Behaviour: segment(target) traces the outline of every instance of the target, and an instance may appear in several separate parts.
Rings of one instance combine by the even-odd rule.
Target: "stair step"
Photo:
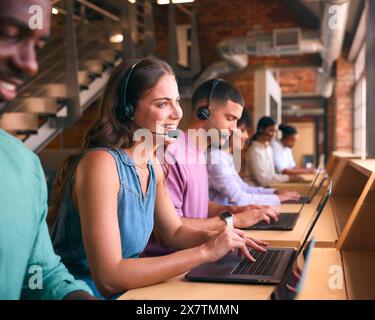
[[[23,141],[29,136],[26,134],[16,134],[15,137],[20,140]]]
[[[32,97],[28,98],[17,98],[12,101],[12,106],[20,106],[16,112],[37,113],[35,114],[51,116],[52,115],[56,115],[57,111],[61,106],[61,101],[55,98],[41,97]]]
[[[16,112],[11,113],[4,113],[0,119],[0,127],[7,131],[12,132],[19,134],[30,134],[38,132],[38,117],[36,114]]]
[[[59,98],[63,98],[67,96],[67,88],[65,84],[61,83],[55,83],[51,84],[44,84],[46,85],[41,84],[33,85],[29,87],[24,91],[21,94],[22,97],[42,97]]]
[[[91,73],[97,74],[100,75],[104,70],[105,69],[103,61],[99,59],[88,59],[90,60],[83,61],[81,64],[82,67],[86,69]]]
[[[91,76],[90,75],[89,71],[83,70],[79,70],[78,73],[78,81],[81,87],[87,89],[92,80]]]
[[[117,60],[120,56],[121,55],[118,51],[111,49],[102,49],[98,51],[98,57],[106,62],[113,62]]]

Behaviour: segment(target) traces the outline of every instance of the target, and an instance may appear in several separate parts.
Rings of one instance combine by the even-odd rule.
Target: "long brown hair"
[[[138,101],[142,99],[157,83],[163,75],[169,74],[174,75],[173,69],[165,62],[154,58],[143,58],[141,59],[131,59],[123,62],[114,69],[109,79],[105,89],[103,95],[98,116],[95,122],[91,125],[86,134],[79,152],[67,158],[59,169],[56,176],[52,192],[51,205],[49,210],[47,222],[50,227],[52,225],[57,216],[60,204],[66,191],[69,178],[74,174],[75,164],[86,150],[93,148],[102,147],[114,149],[119,148],[129,148],[134,145],[133,136],[134,132],[138,129],[132,121],[124,115],[124,103],[119,99],[124,99],[129,102],[136,108]],[[125,78],[129,76],[129,71],[132,74],[128,80],[125,97],[121,96],[121,89],[124,85]],[[136,63],[136,67],[130,71],[130,70]]]

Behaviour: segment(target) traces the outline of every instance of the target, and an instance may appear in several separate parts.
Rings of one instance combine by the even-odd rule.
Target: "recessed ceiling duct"
[[[332,93],[333,85],[333,80],[331,76],[332,65],[339,57],[341,53],[347,19],[350,0],[328,0],[324,4],[320,31],[306,31],[299,28],[294,28],[276,29],[271,32],[266,32],[259,30],[254,30],[250,32],[244,37],[228,39],[223,41],[218,44],[216,49],[219,56],[225,60],[210,65],[198,78],[194,84],[194,89],[206,80],[246,68],[248,64],[248,55],[257,56],[290,56],[301,55],[311,53],[320,53],[323,60],[323,64],[321,68],[317,70],[317,80],[316,93],[325,97],[329,97]]]

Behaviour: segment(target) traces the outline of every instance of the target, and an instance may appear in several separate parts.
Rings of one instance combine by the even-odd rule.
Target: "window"
[[[365,64],[365,45],[364,43],[355,61],[354,70],[355,83],[354,90],[354,128],[353,126],[354,141],[353,142],[354,148],[353,152],[365,159],[366,153],[366,87]]]

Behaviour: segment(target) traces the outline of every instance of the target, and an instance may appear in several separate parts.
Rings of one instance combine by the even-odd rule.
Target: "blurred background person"
[[[207,151],[207,169],[209,181],[209,194],[210,200],[225,205],[246,205],[251,204],[278,205],[282,202],[289,200],[298,200],[300,195],[296,192],[284,191],[279,191],[270,188],[256,187],[250,185],[243,180],[236,169],[233,156],[234,152],[240,154],[248,142],[249,138],[248,130],[251,125],[250,115],[248,109],[244,108],[241,118],[237,122],[238,129],[232,134],[228,147],[224,149],[213,146]]]
[[[301,182],[305,180],[301,177],[293,174],[284,174],[276,173],[275,168],[273,152],[271,145],[271,142],[275,137],[277,130],[277,126],[275,121],[271,117],[263,116],[258,122],[256,131],[252,138],[250,147],[248,151],[247,168],[252,180],[254,181],[256,185],[266,187],[273,183],[294,182]]]
[[[271,143],[273,152],[275,167],[277,173],[286,174],[305,174],[314,173],[314,168],[303,168],[297,167],[295,161],[293,157],[292,150],[296,143],[299,138],[298,133],[296,128],[288,125],[280,124],[278,129],[282,132],[282,136],[281,140],[274,138]]]

